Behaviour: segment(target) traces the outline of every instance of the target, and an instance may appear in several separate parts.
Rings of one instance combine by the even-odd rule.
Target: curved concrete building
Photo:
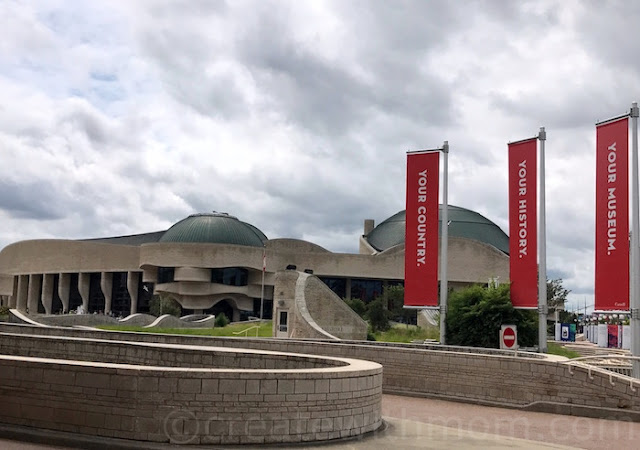
[[[359,254],[333,253],[313,243],[296,239],[269,239],[255,226],[223,213],[195,214],[180,221],[167,230],[136,235],[82,240],[27,240],[8,245],[0,253],[0,298],[3,304],[25,311],[51,314],[76,310],[80,305],[85,312],[112,312],[119,315],[148,311],[153,293],[174,297],[187,311],[216,313],[223,312],[236,321],[259,315],[262,302],[265,317],[280,317],[278,304],[287,305],[297,302],[273,302],[277,273],[288,269],[315,275],[339,298],[359,297],[367,302],[381,294],[384,286],[404,283],[404,210],[375,226],[373,220],[365,220]],[[475,283],[487,283],[491,277],[508,282],[508,237],[498,226],[478,213],[449,205],[449,285],[454,288]],[[265,264],[263,289],[263,255]],[[314,298],[320,297],[315,287]],[[280,291],[296,291],[288,288]]]

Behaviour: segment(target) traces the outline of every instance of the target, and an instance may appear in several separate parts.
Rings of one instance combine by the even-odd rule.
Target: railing
[[[575,358],[561,363],[562,364],[570,366],[569,373],[573,376],[575,366],[587,368],[589,381],[594,379],[592,373],[594,369],[609,371],[609,381],[612,386],[616,386],[613,378],[615,374],[628,376],[631,392],[637,392],[637,386],[640,386],[640,380],[633,378],[633,373],[632,364],[627,364],[626,361],[632,361],[640,362],[640,357],[615,354],[601,355]],[[614,361],[621,360],[625,362],[621,364]]]
[[[236,332],[234,332],[231,334],[238,335],[244,333],[245,338],[246,337],[248,337],[248,332],[253,329],[255,329],[255,336],[258,337],[260,325],[255,325],[244,330]]]

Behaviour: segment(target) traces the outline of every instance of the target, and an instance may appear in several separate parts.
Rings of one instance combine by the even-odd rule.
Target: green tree
[[[497,287],[491,287],[485,288],[478,285],[461,290],[452,292],[450,296],[446,321],[447,325],[447,343],[454,345],[472,346],[494,348],[499,347],[499,331],[502,324],[515,324],[518,328],[518,342],[520,346],[528,347],[534,345],[537,341],[537,315],[535,311],[514,309],[511,303],[509,285],[503,284]]]
[[[366,314],[367,308],[366,304],[360,299],[358,298],[353,298],[351,299],[344,299],[345,303],[355,312],[361,317],[364,318]]]
[[[182,309],[180,305],[176,300],[171,297],[165,295],[161,295],[155,294],[152,298],[149,306],[151,314],[158,317],[165,314],[174,315],[172,316],[180,317],[182,313]]]
[[[367,316],[373,332],[384,331],[388,330],[390,328],[389,317],[389,313],[384,302],[383,296],[380,296],[368,304],[366,318]]]
[[[404,308],[404,287],[400,285],[394,286],[384,286],[383,295],[386,299],[387,305],[392,319],[394,320],[403,322],[408,324],[416,319],[417,310]]]
[[[552,280],[547,280],[547,304],[549,308],[553,310],[557,309],[564,310],[564,305],[566,301],[568,295],[571,291],[564,288],[562,279],[554,279]]]

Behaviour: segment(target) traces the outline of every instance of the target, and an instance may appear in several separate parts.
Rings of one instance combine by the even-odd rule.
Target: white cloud
[[[364,218],[381,221],[404,207],[405,150],[439,147],[445,139],[450,142],[450,203],[477,210],[507,231],[506,142],[535,135],[541,125],[547,128],[547,195],[548,265],[550,272],[564,274],[567,287],[582,296],[593,291],[594,122],[624,112],[639,95],[636,85],[640,67],[631,56],[640,44],[622,32],[640,19],[640,8],[571,1],[482,2],[256,1],[215,2],[191,0],[182,2],[32,2],[11,1],[0,3],[0,91],[4,92],[0,108],[0,188],[2,192],[0,246],[22,239],[46,237],[80,238],[160,230],[191,213],[212,210],[226,211],[263,229],[269,237],[305,237],[335,251],[356,250]]]

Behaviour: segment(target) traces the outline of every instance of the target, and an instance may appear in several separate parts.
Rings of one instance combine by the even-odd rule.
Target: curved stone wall
[[[478,348],[383,343],[281,339],[223,338],[151,334],[136,334],[135,339],[140,342],[171,344],[188,344],[192,346],[217,346],[248,348],[284,352],[293,352],[345,358],[358,358],[377,362],[384,367],[383,391],[392,394],[433,397],[459,401],[566,414],[614,418],[619,420],[640,421],[640,386],[637,379],[595,368],[568,366],[565,361],[519,351],[516,358],[513,352]],[[49,328],[38,328],[0,323],[0,330],[28,334],[65,335],[118,340],[131,339],[131,333],[91,331]]]
[[[515,357],[513,352],[497,350],[399,344],[369,342],[343,341],[324,342],[315,340],[226,338],[149,334],[144,336],[136,335],[135,339],[140,341],[212,346],[237,347],[363,359],[377,362],[384,367],[383,391],[387,393],[432,397],[476,403],[489,404],[579,415],[598,414],[599,418],[615,416],[624,420],[633,420],[640,415],[640,390],[636,380],[626,376],[598,369],[590,370],[586,367],[571,367],[561,361],[521,352]],[[127,333],[110,333],[48,328],[44,329],[0,324],[0,331],[13,329],[21,333],[56,334],[66,333],[76,336],[103,337],[107,339],[128,339]]]
[[[93,435],[178,444],[255,444],[318,441],[359,435],[377,429],[381,423],[382,368],[379,364],[346,358],[331,358],[287,353],[182,345],[172,345],[54,336],[40,336],[3,333],[0,337],[0,421],[4,423]]]

